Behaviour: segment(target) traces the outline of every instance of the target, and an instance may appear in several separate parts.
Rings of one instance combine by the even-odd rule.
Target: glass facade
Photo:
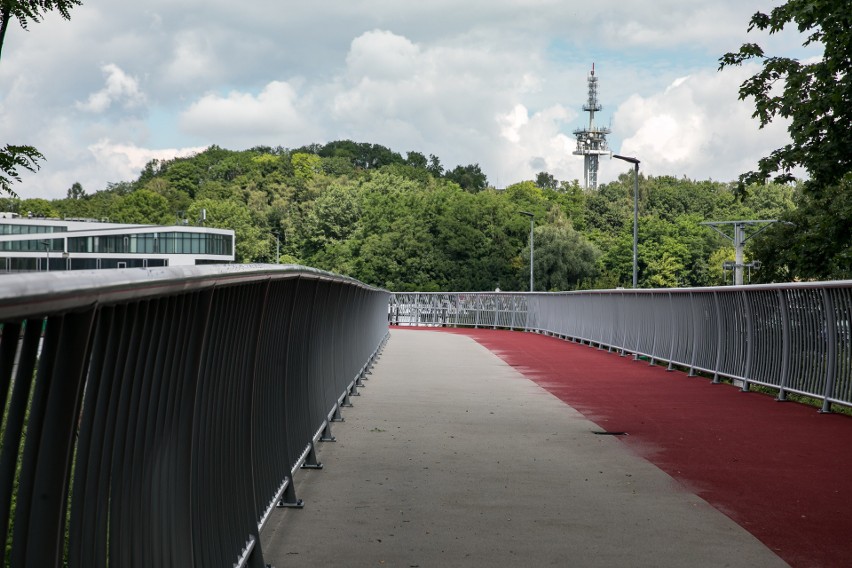
[[[58,226],[31,225],[0,223],[0,234],[30,234],[43,233],[66,232],[68,227]]]
[[[69,231],[67,227],[6,223],[0,222],[0,272],[84,270],[161,267],[173,264],[212,263],[230,262],[234,252],[234,236],[230,234],[195,232],[178,228],[162,227],[168,231],[153,231],[151,227],[126,227],[120,232],[113,229],[84,229]],[[168,258],[147,258],[155,255],[186,255],[179,258],[175,256]],[[215,258],[200,259],[201,255]],[[82,255],[94,258],[77,258]]]
[[[50,257],[49,262],[49,271],[78,270],[91,270],[113,268],[130,268],[161,267],[168,266],[168,259],[122,258],[99,259],[95,258],[74,258]],[[5,258],[0,256],[0,272],[21,272],[44,271],[47,266],[47,257],[11,257]]]
[[[0,251],[33,252],[63,252],[63,239],[40,239],[38,240],[12,241],[6,241],[0,242]]]
[[[231,255],[233,251],[233,240],[230,235],[195,233],[166,232],[164,233],[147,233],[120,235],[73,237],[68,238],[68,252],[79,253],[118,253],[143,254],[147,253],[162,254],[194,254]]]

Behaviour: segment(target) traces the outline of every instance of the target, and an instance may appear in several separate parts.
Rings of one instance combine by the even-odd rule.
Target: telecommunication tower
[[[574,134],[577,140],[577,147],[573,154],[584,156],[584,176],[586,189],[597,189],[597,177],[599,162],[599,156],[610,154],[608,147],[606,137],[612,131],[608,128],[594,126],[595,112],[599,112],[602,108],[597,99],[598,83],[593,64],[587,79],[588,83],[588,98],[587,103],[583,105],[583,110],[589,113],[589,124],[587,128],[575,130]]]

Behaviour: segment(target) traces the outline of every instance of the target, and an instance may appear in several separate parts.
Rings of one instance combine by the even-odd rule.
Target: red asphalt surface
[[[749,531],[793,567],[852,567],[852,416],[819,413],[814,408],[792,402],[781,403],[762,393],[743,393],[739,388],[674,371],[591,347],[537,334],[497,330],[447,329],[469,336],[608,432],[628,432],[618,439]]]

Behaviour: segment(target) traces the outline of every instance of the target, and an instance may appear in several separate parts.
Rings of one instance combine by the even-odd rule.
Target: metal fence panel
[[[288,483],[292,491],[292,474],[348,388],[377,354],[387,335],[388,293],[347,278],[300,267],[244,266],[191,267],[7,276],[0,284],[0,394],[4,407],[0,461],[0,530],[8,566],[264,566],[259,539],[260,526]]]

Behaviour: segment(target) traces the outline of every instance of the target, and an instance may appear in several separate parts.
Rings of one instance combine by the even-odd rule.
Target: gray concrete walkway
[[[334,429],[338,442],[318,446],[325,470],[300,472],[296,477],[296,494],[306,502],[303,510],[275,510],[261,536],[265,560],[277,568],[304,566],[362,566],[425,567],[442,566],[705,567],[770,567],[787,565],[741,527],[678,484],[659,469],[628,451],[617,438],[593,434],[599,428],[466,336],[396,329],[364,390]]]

